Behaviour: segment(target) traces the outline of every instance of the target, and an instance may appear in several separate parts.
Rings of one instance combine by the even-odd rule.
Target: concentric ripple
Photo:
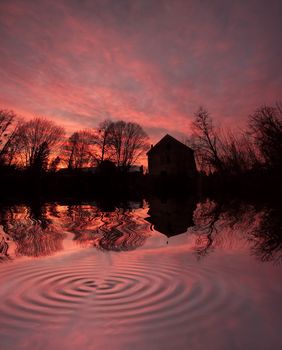
[[[216,271],[209,268],[193,264],[182,264],[171,257],[150,255],[134,255],[129,253],[126,258],[114,254],[112,263],[108,265],[101,259],[93,258],[93,252],[82,251],[77,255],[73,254],[73,259],[51,262],[47,259],[36,263],[32,261],[22,263],[20,268],[16,268],[16,264],[6,265],[6,269],[1,269],[1,279],[5,285],[1,290],[1,299],[6,301],[0,306],[1,314],[0,318],[2,327],[7,329],[21,328],[28,328],[35,325],[43,325],[51,327],[58,327],[72,319],[78,319],[86,324],[98,324],[103,326],[103,332],[109,332],[114,325],[116,332],[126,333],[133,336],[142,326],[142,330],[154,337],[164,331],[173,329],[175,333],[184,331],[188,333],[206,327],[209,320],[206,315],[217,314],[217,322],[221,322],[226,314],[244,314],[244,302],[239,298],[234,298],[234,294],[238,290],[238,286],[232,286],[228,280],[228,287],[224,279],[217,278]]]

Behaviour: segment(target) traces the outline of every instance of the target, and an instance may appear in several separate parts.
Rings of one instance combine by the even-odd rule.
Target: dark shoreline
[[[78,201],[86,201],[94,199],[102,199],[121,202],[128,200],[139,200],[150,197],[158,197],[163,198],[192,196],[196,198],[213,198],[227,201],[234,199],[238,199],[254,201],[280,201],[282,192],[282,183],[280,174],[262,173],[249,173],[241,176],[227,177],[218,175],[206,176],[199,175],[193,179],[185,177],[155,177],[148,175],[144,175],[137,173],[125,174],[103,175],[75,172],[62,174],[58,173],[45,173],[38,175],[32,174],[26,171],[13,171],[15,172],[0,173],[0,202],[13,202],[30,200],[49,201],[66,201],[75,199]]]

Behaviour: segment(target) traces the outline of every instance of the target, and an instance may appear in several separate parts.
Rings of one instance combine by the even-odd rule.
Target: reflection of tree
[[[137,218],[132,210],[117,210],[114,215],[111,216],[111,220],[103,220],[104,224],[100,227],[103,231],[102,238],[98,241],[98,245],[101,249],[105,250],[109,250],[122,251],[135,249],[143,245],[148,235],[146,232],[147,225],[142,221]]]
[[[221,246],[232,245],[232,239],[236,241],[236,232],[243,232],[245,236],[249,230],[253,227],[252,222],[256,214],[254,208],[251,206],[239,201],[235,201],[225,202],[207,200],[198,204],[194,219],[196,223],[194,230],[198,235],[196,242],[196,252],[199,257],[204,257],[215,248]]]
[[[17,254],[19,255],[36,257],[50,255],[62,249],[62,242],[64,235],[60,232],[56,231],[53,227],[49,227],[45,229],[42,229],[41,224],[36,223],[32,225],[21,225],[17,227],[17,232],[12,236],[16,242],[17,246]]]
[[[99,225],[100,219],[101,214],[96,206],[88,205],[69,205],[67,209],[66,215],[64,215],[62,219],[62,223],[63,227],[73,234],[74,234],[74,240],[82,244],[87,245],[90,241],[94,240],[98,232]]]
[[[0,232],[0,262],[1,262],[5,261],[9,259],[8,251],[9,247],[7,242],[6,241],[4,237],[3,238]]]
[[[194,201],[165,201],[155,200],[150,202],[150,220],[145,219],[146,210],[139,212],[140,209],[126,209],[126,205],[122,208],[117,209],[117,205],[104,205],[100,207],[94,204],[71,205],[67,207],[54,204],[43,205],[37,202],[32,202],[28,207],[23,205],[0,208],[0,261],[7,260],[14,255],[38,257],[52,254],[62,249],[66,230],[73,235],[73,239],[82,246],[96,247],[101,250],[122,251],[132,250],[142,246],[145,242],[150,232],[148,221],[153,223],[156,227],[165,229],[169,233],[186,232],[190,226],[189,233],[196,235],[195,246],[196,255],[200,258],[206,256],[214,250],[220,248],[231,249],[238,245],[251,249],[252,254],[263,261],[280,261],[282,257],[282,220],[281,209],[271,206],[264,207],[246,204],[239,201],[218,201],[206,200],[197,204],[196,209]]]
[[[277,208],[268,208],[263,211],[262,219],[258,227],[253,231],[250,239],[253,244],[252,250],[255,255],[259,257],[263,261],[271,261],[280,262],[282,259],[282,214],[281,209]]]
[[[30,207],[11,207],[8,209],[1,211],[1,215],[0,222],[6,235],[15,243],[16,247],[15,254],[22,256],[31,256],[36,257],[50,255],[53,253],[62,249],[62,242],[65,235],[59,231],[53,226],[51,221],[46,212],[46,207],[38,206],[33,203]]]
[[[11,239],[8,233],[9,231],[9,225],[10,221],[13,216],[13,209],[17,209],[15,207],[13,208],[0,207],[0,228],[2,225],[2,233],[0,233],[0,242],[1,240],[0,246],[0,250],[1,262],[5,261],[10,258],[11,252]]]
[[[29,205],[29,215],[30,219],[39,224],[43,230],[47,229],[48,227],[52,222],[52,221],[49,216],[48,218],[47,211],[47,207],[39,202],[31,202]]]
[[[195,219],[196,225],[194,229],[195,231],[200,232],[196,240],[196,253],[199,257],[203,257],[207,255],[213,248],[214,244],[214,237],[218,232],[217,225],[221,212],[221,205],[215,202],[209,200],[204,203],[199,204],[195,213]]]
[[[74,240],[83,245],[91,245],[103,250],[112,250],[119,251],[135,249],[143,245],[148,236],[147,231],[147,224],[139,219],[138,218],[135,211],[127,209],[116,209],[111,212],[107,212],[101,211],[97,206],[84,206],[79,205],[68,207],[67,215],[64,225],[68,230],[74,234]]]
[[[60,207],[55,203],[50,204],[48,206],[49,216],[55,218],[53,217],[58,218],[60,217],[60,213],[58,209]]]
[[[260,208],[237,201],[232,201],[228,203],[206,200],[205,202],[199,203],[194,215],[195,226],[193,230],[198,236],[196,240],[196,253],[199,258],[207,255],[215,249],[221,246],[232,246],[232,239],[240,240],[247,245],[251,244],[251,250],[257,257],[263,261],[276,261],[281,260],[282,242],[281,227],[282,229],[281,214],[281,210],[270,208],[263,210]]]

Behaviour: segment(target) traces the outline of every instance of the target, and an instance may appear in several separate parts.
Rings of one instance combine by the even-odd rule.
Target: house
[[[194,177],[197,173],[194,155],[194,151],[189,147],[167,134],[167,135],[162,138],[155,146],[151,146],[151,149],[147,152],[148,160],[148,171],[150,175],[161,176],[169,175],[176,176],[183,176]]]

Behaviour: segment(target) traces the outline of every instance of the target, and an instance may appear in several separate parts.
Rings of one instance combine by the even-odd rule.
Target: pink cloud
[[[1,58],[0,75],[1,107],[13,109],[27,116],[42,115],[65,125],[68,131],[95,126],[105,118],[132,120],[143,125],[150,135],[153,143],[166,132],[179,136],[189,134],[191,117],[200,104],[209,109],[220,125],[242,125],[250,113],[262,103],[272,103],[280,98],[282,90],[282,78],[280,73],[278,35],[278,2],[265,9],[261,2],[256,5],[243,2],[228,5],[221,1],[205,6],[195,1],[161,1],[157,3],[124,1],[121,6],[113,1],[86,1],[82,4],[76,1],[42,1],[37,2],[27,1],[1,1],[0,32],[4,39],[0,49]],[[262,18],[267,25],[263,30],[260,24]]]

